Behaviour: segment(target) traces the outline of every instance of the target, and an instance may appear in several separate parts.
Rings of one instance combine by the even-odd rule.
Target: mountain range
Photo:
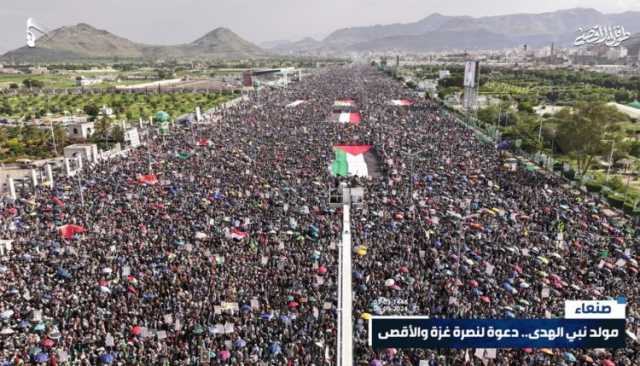
[[[459,16],[448,16],[436,13],[412,23],[399,23],[338,29],[320,41],[309,37],[294,42],[290,41],[265,42],[261,48],[242,38],[227,28],[217,28],[191,43],[167,46],[140,44],[83,23],[72,26],[62,27],[48,33],[37,40],[35,48],[24,47],[8,52],[0,57],[0,62],[24,62],[35,63],[125,59],[130,60],[197,60],[266,58],[273,55],[343,55],[353,52],[429,52],[447,50],[472,50],[520,47],[525,44],[534,47],[549,45],[553,42],[559,46],[570,46],[577,36],[579,27],[588,28],[595,25],[610,26],[623,26],[627,32],[639,34],[626,42],[636,55],[640,47],[640,12],[629,11],[617,14],[604,14],[594,9],[576,8],[536,14],[517,14],[481,17]]]
[[[109,60],[120,59],[135,60],[200,59],[243,59],[268,57],[270,53],[243,39],[227,28],[217,28],[191,43],[167,46],[149,45],[134,42],[106,31],[97,29],[85,23],[81,23],[73,26],[67,26],[56,29],[44,35],[37,40],[35,48],[22,47],[0,56],[0,62],[62,62],[88,60]]]
[[[575,8],[566,10],[535,14],[517,14],[481,17],[459,16],[448,16],[436,13],[428,16],[416,22],[346,28],[336,30],[324,39],[313,45],[308,42],[299,42],[281,43],[269,50],[280,53],[324,53],[331,51],[338,53],[369,51],[379,51],[424,52],[446,50],[511,48],[526,44],[535,47],[549,45],[553,42],[560,46],[569,46],[578,35],[578,27],[588,28],[595,25],[610,26],[622,25],[630,33],[640,32],[640,12],[629,11],[617,14],[604,14],[594,9],[582,8]]]

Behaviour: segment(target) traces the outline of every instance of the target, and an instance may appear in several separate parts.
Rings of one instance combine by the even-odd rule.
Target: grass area
[[[30,79],[40,81],[44,83],[47,88],[68,88],[75,87],[75,76],[55,74],[43,75],[39,75],[20,74],[16,75],[0,75],[0,89],[9,88],[12,83],[18,84],[21,88],[23,80]]]
[[[14,120],[19,119],[29,120],[34,117],[38,118],[46,116],[57,116],[77,114],[93,107],[99,108],[105,105],[113,108],[118,117],[129,120],[136,120],[140,118],[147,118],[158,111],[166,111],[174,118],[186,113],[193,112],[196,106],[200,106],[203,111],[236,97],[234,94],[211,94],[189,93],[155,94],[131,93],[132,94],[60,95],[51,96],[37,95],[21,95],[8,97],[0,97],[0,117]]]

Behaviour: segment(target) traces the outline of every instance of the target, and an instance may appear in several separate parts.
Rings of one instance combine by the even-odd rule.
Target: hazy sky
[[[320,38],[341,27],[416,21],[436,11],[445,15],[462,15],[481,16],[528,12],[535,13],[577,7],[591,7],[607,13],[640,10],[640,0],[538,0],[534,1],[498,0],[319,0],[0,0],[0,53],[25,44],[25,21],[30,16],[49,29],[84,22],[138,42],[158,44],[173,44],[190,42],[216,27],[228,27],[243,37],[256,43],[273,40],[286,39],[296,40],[308,36]]]

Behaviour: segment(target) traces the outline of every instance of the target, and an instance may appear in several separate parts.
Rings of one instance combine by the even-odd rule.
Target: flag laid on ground
[[[391,100],[390,103],[391,105],[396,106],[410,106],[414,104],[414,102],[410,100],[406,99],[401,99],[397,100]]]
[[[199,139],[196,144],[198,145],[196,146],[211,146],[212,144],[212,142],[210,140],[206,139]]]
[[[157,184],[159,182],[157,176],[153,174],[148,174],[150,175],[141,175],[137,177],[138,182],[142,184],[146,184],[153,185]]]
[[[178,159],[185,160],[187,159],[192,155],[188,152],[178,152],[177,151],[176,156]]]
[[[249,236],[249,234],[240,230],[236,228],[231,228],[233,229],[228,230],[225,232],[225,236],[227,239],[240,240],[241,240]]]
[[[292,108],[297,107],[297,106],[306,102],[305,100],[297,100],[291,103],[286,105],[286,108]]]
[[[369,172],[370,168],[367,162],[366,155],[371,153],[370,152],[372,145],[334,145],[335,160],[331,163],[331,173],[335,176],[356,176],[365,177],[369,176]],[[374,160],[371,157],[369,161]]]
[[[344,100],[336,100],[334,103],[334,108],[355,107],[355,101],[351,99],[346,99]]]
[[[342,112],[338,114],[334,114],[333,118],[335,122],[343,123],[358,124],[361,122],[361,116],[359,112]]]
[[[58,228],[58,230],[60,234],[63,238],[68,239],[72,238],[76,233],[83,233],[87,230],[85,228],[79,225],[68,224],[62,226]]]
[[[53,195],[52,200],[56,205],[60,207],[64,207],[65,206],[64,202],[57,197]]]

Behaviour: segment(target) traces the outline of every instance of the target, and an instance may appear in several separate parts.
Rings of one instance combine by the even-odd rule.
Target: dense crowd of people
[[[173,127],[167,136],[152,132],[147,144],[121,157],[86,166],[79,177],[57,178],[53,187],[38,187],[16,201],[2,201],[0,240],[12,240],[12,249],[0,258],[0,365],[43,363],[51,365],[335,365],[338,249],[343,216],[329,205],[329,196],[340,181],[365,188],[365,202],[352,210],[355,359],[358,364],[397,365],[454,365],[490,363],[497,365],[558,365],[565,362],[564,351],[499,350],[494,360],[481,359],[463,350],[372,350],[367,344],[365,314],[408,314],[463,318],[562,317],[563,300],[625,296],[629,302],[627,328],[635,335],[638,325],[635,303],[638,298],[635,227],[596,199],[566,185],[559,177],[520,168],[506,170],[494,146],[483,143],[434,102],[420,98],[410,107],[391,106],[390,100],[415,98],[409,89],[367,65],[323,69],[284,89],[265,91],[247,101],[205,117],[212,123]],[[335,144],[372,144],[379,174],[375,177],[335,178],[329,173]],[[627,348],[619,350],[571,350],[580,363],[609,359],[621,365],[640,364],[637,345],[629,338]],[[361,124],[337,123],[331,118],[334,100],[353,99],[362,116]],[[403,306],[386,310],[382,298]]]

